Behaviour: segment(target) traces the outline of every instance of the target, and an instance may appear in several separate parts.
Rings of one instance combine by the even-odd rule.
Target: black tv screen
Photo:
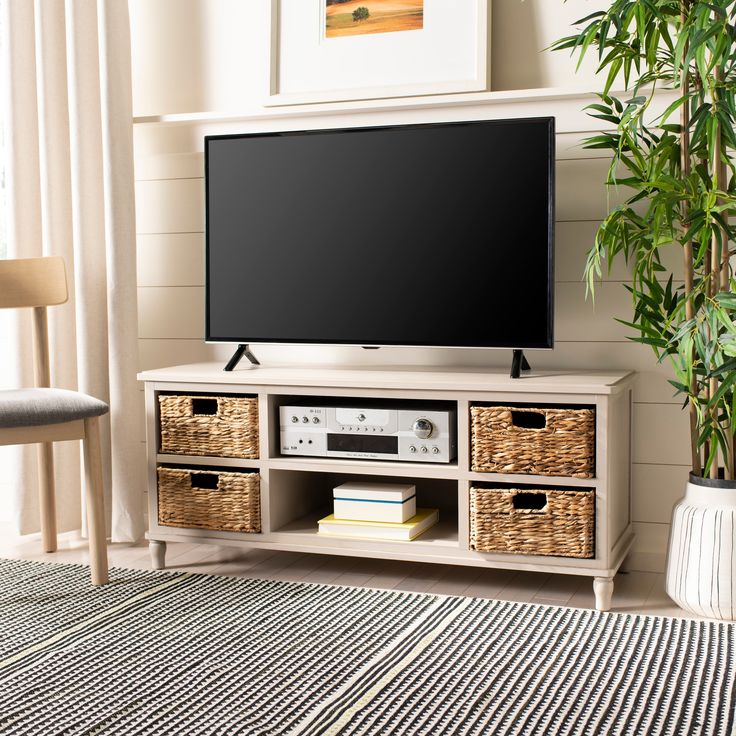
[[[552,348],[553,332],[554,118],[511,120],[217,136],[205,138],[206,196],[206,337],[211,341],[254,343],[317,343],[374,346],[378,345]]]

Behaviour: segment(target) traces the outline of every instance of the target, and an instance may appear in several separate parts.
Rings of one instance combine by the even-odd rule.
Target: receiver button
[[[297,416],[292,416],[291,418],[291,422],[294,423],[298,423],[299,419]]]
[[[428,452],[428,448],[425,446],[421,446],[420,450],[421,452],[426,454]]]
[[[417,448],[413,445],[409,447],[410,454],[411,453],[415,453],[417,452]]]
[[[318,416],[314,416],[311,421],[315,424],[319,424],[320,422],[320,420]]]
[[[309,418],[306,416],[305,415],[302,419],[302,422],[305,423],[309,423]]]
[[[432,449],[433,454],[439,454],[440,452],[440,448],[436,446],[435,445]]]

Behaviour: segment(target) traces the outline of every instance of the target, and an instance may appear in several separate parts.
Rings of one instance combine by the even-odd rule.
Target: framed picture
[[[271,51],[268,94],[265,104],[270,106],[479,91],[488,90],[490,82],[490,17],[488,0],[271,0]]]

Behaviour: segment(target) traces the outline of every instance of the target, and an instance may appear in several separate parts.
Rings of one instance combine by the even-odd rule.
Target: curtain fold
[[[9,258],[57,254],[65,258],[70,292],[69,304],[49,310],[53,385],[80,390],[109,402],[112,410],[102,427],[105,487],[113,541],[135,541],[143,533],[144,451],[142,441],[142,403],[135,378],[137,358],[137,317],[130,40],[127,0],[6,0],[7,76],[9,213],[8,234]],[[78,444],[60,442],[55,449],[59,530],[79,529],[82,523],[83,482]],[[14,456],[17,519],[20,534],[38,530],[34,452],[18,448]],[[18,366],[17,385],[32,384],[27,315],[21,315],[17,323]]]

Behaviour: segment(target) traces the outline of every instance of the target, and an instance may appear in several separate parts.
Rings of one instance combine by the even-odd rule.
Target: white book
[[[373,483],[360,481],[343,484],[334,488],[334,518],[346,520],[403,523],[416,515],[416,487],[410,484]]]

